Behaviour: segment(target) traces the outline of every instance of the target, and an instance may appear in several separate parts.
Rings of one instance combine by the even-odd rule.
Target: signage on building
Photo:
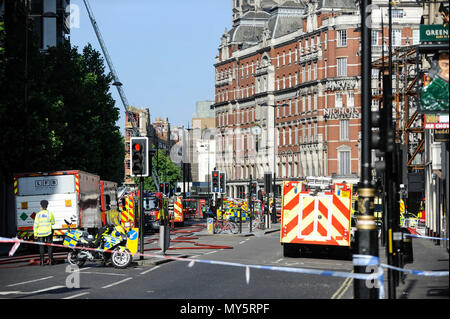
[[[352,107],[340,107],[331,109],[324,108],[323,115],[325,119],[356,119],[360,118],[360,112],[358,108]]]
[[[435,129],[434,132],[434,142],[448,142],[449,140],[449,128],[445,128],[447,129]]]
[[[424,119],[425,119],[425,123],[424,128],[427,129],[448,129],[449,127],[449,116],[448,114],[444,115],[442,114],[425,114]]]
[[[450,25],[447,24],[443,25],[420,25],[420,42],[434,42],[449,41],[449,26]]]

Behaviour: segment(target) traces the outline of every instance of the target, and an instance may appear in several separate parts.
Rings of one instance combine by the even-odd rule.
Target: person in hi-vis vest
[[[48,201],[43,199],[40,203],[42,210],[35,216],[34,225],[34,236],[39,242],[43,243],[47,243],[51,244],[53,237],[53,230],[52,225],[56,224],[54,216],[51,212],[47,210],[48,206]],[[45,245],[40,245],[40,265],[44,265],[44,259]],[[48,248],[49,264],[52,265],[53,263],[53,246],[47,246]]]

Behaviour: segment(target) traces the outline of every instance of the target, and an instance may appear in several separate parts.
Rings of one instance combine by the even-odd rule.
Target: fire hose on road
[[[197,232],[202,230],[207,227],[203,224],[198,225],[194,225],[190,227],[182,229],[176,230],[171,230],[170,233],[171,235],[178,234],[185,234],[185,236],[180,236],[170,240],[171,243],[188,243],[194,246],[170,247],[167,249],[171,250],[186,250],[193,249],[191,250],[200,249],[233,249],[232,246],[223,245],[201,244],[194,241],[200,238],[193,236],[195,232]],[[160,248],[147,248],[143,250],[145,251],[160,250]],[[154,239],[149,239],[146,243],[152,243],[160,239],[156,238]]]

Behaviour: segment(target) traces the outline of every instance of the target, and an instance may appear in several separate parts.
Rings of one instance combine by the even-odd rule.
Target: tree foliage
[[[164,183],[169,182],[171,186],[171,189],[173,189],[178,181],[182,180],[181,169],[176,164],[171,161],[170,157],[165,154],[165,150],[160,149],[152,156],[152,164],[156,171],[158,175],[159,181]],[[152,178],[153,177],[144,178],[144,189],[152,192],[156,191],[156,187]],[[134,178],[134,182],[139,186],[139,178]]]
[[[27,51],[22,37],[24,29],[16,28],[13,21],[6,21],[5,26],[6,33],[5,54],[0,53],[0,124],[2,128],[0,167],[5,175],[20,172],[51,171],[55,170],[78,169],[97,174],[103,179],[122,182],[124,175],[124,141],[116,122],[119,118],[119,111],[109,91],[112,80],[111,74],[106,74],[105,66],[99,52],[88,45],[79,53],[77,47],[73,47],[68,43],[50,48],[44,52],[40,52],[30,31]]]

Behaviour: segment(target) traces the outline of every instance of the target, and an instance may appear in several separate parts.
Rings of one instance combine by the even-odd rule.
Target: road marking
[[[281,258],[276,261],[274,262],[277,263],[278,263],[284,259],[282,258]]]
[[[209,252],[208,252],[203,255],[207,255],[217,252],[217,250]]]
[[[157,266],[154,267],[144,271],[139,274],[143,275],[156,269],[160,268],[161,267],[157,265]]]
[[[48,279],[53,278],[53,276],[50,276],[42,278],[26,281],[8,285],[8,287],[18,286],[19,285],[35,282],[44,280]]]
[[[18,294],[24,294],[26,295],[31,294],[35,294],[43,292],[57,289],[65,287],[66,286],[54,286],[52,287],[46,288],[34,291],[29,292],[15,291],[0,291],[0,295]]]
[[[246,240],[242,240],[244,241],[239,242],[239,244],[242,244],[246,242]]]
[[[101,288],[109,288],[116,285],[120,284],[129,280],[133,279],[133,277],[129,277],[127,278],[122,280],[111,284],[107,285]]]
[[[341,299],[344,294],[348,289],[353,281],[353,278],[349,277],[347,277],[342,284],[338,289],[332,296],[331,299]],[[352,272],[350,273],[353,273],[353,269]]]
[[[89,294],[89,292],[83,292],[85,293],[81,293],[67,297],[61,299],[71,299],[79,297],[85,295]]]
[[[127,276],[126,274],[110,273],[94,272],[83,272],[83,274],[93,274],[104,275],[119,276],[123,276],[121,277]]]

